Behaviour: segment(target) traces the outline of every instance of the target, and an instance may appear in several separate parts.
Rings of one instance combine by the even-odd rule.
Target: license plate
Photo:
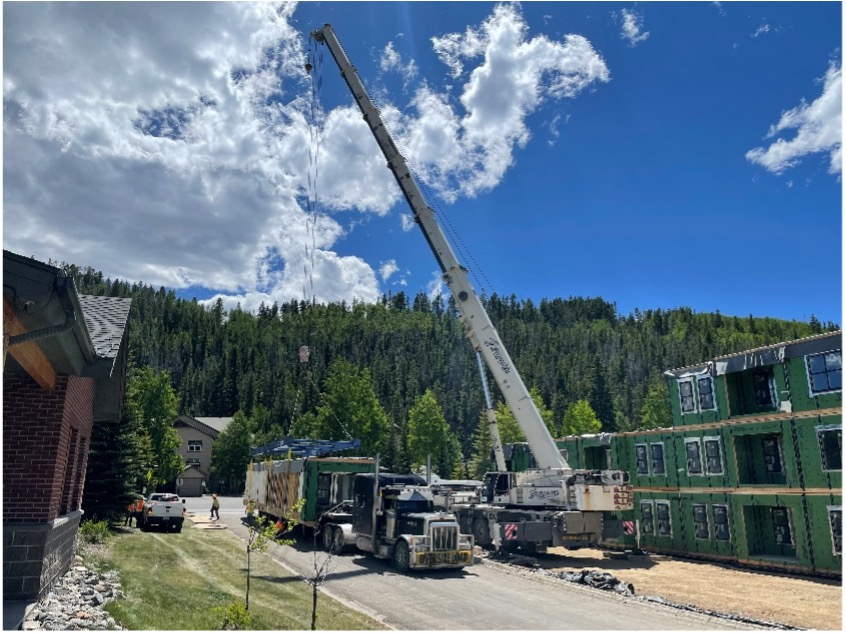
[[[573,542],[580,541],[590,541],[591,535],[589,534],[564,534],[561,538],[565,541]]]
[[[441,564],[451,564],[470,563],[472,554],[468,549],[467,551],[449,551],[427,552],[417,554],[417,564],[431,566]]]

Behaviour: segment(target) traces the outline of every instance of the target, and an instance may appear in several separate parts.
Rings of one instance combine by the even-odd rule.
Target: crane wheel
[[[344,541],[343,528],[336,526],[332,533],[332,553],[337,554],[343,553],[344,545]]]
[[[476,544],[483,547],[488,547],[491,543],[488,521],[483,518],[476,518],[473,523],[472,530],[473,536]]]
[[[322,541],[324,550],[330,553],[334,553],[334,525],[327,524],[322,527],[321,533]]]

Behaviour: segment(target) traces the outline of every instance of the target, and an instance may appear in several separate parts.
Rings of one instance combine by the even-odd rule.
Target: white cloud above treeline
[[[4,4],[4,247],[20,254],[92,266],[112,277],[179,289],[193,286],[217,290],[226,305],[255,310],[260,303],[284,302],[312,295],[319,301],[377,301],[381,285],[403,267],[400,259],[370,264],[357,254],[339,254],[337,242],[356,225],[342,226],[333,214],[340,209],[385,216],[401,197],[359,112],[350,106],[331,109],[321,121],[319,155],[308,156],[315,130],[309,123],[311,78],[305,70],[304,35],[292,27],[295,3],[55,3]],[[546,101],[574,97],[594,83],[609,81],[609,70],[586,38],[573,34],[556,41],[544,35],[530,35],[518,5],[497,5],[480,25],[431,39],[435,51],[446,66],[450,88],[435,90],[445,77],[421,79],[415,61],[402,58],[389,41],[383,48],[382,71],[400,73],[410,90],[410,103],[394,105],[380,92],[380,110],[426,184],[449,202],[495,188],[532,136],[525,120]],[[319,174],[321,201],[317,209],[305,204],[311,191],[309,176]]]
[[[650,34],[648,31],[643,31],[643,16],[635,11],[626,9],[621,9],[622,22],[621,37],[632,47],[646,40]]]
[[[757,147],[747,152],[746,157],[750,162],[760,165],[774,174],[780,174],[795,166],[806,156],[821,153],[829,155],[829,173],[840,175],[842,170],[842,69],[838,64],[832,62],[822,80],[822,94],[810,103],[803,100],[798,106],[783,112],[778,122],[769,128],[766,139],[775,139],[768,147]],[[778,136],[790,130],[795,130],[793,137],[788,139]]]

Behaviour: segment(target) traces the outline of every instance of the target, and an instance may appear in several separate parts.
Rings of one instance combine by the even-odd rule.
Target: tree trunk
[[[246,594],[245,609],[248,613],[249,609],[249,604],[250,582],[250,548],[248,544],[247,549],[247,563]]]
[[[311,630],[313,631],[317,630],[316,627],[317,605],[318,597],[318,587],[317,580],[313,580],[312,583],[313,594],[312,601],[312,613]]]

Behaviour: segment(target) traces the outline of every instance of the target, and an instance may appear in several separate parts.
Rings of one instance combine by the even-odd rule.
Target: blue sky
[[[307,2],[298,4],[198,3],[4,3],[4,248],[26,255],[93,266],[107,275],[176,289],[180,295],[247,307],[314,294],[321,301],[375,300],[385,292],[432,293],[439,287],[436,265],[327,51],[309,41],[308,32],[330,22],[441,215],[447,218],[461,260],[472,272],[477,290],[536,301],[545,297],[602,296],[625,314],[638,309],[690,306],[696,311],[842,322],[841,4],[836,2],[668,3]],[[310,75],[303,69],[312,51],[323,59]],[[312,117],[317,79],[321,116]]]

